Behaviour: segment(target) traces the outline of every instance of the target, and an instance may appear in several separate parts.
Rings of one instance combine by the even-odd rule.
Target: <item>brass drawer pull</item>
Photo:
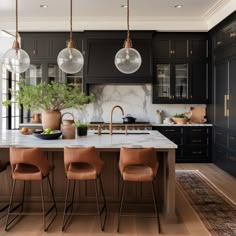
[[[200,129],[192,129],[192,132],[202,132],[204,130]]]
[[[175,132],[175,130],[173,129],[168,129],[164,131],[168,132]]]
[[[192,154],[202,154],[204,152],[200,151],[192,151]]]
[[[236,157],[233,157],[229,156],[228,158],[233,161],[236,161]]]
[[[193,143],[201,143],[203,141],[201,140],[192,140]]]

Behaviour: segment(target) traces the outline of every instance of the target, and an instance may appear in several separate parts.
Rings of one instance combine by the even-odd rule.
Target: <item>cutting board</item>
[[[204,123],[208,120],[204,118],[206,115],[206,108],[204,107],[191,107],[191,112],[192,114],[190,120],[191,123]]]

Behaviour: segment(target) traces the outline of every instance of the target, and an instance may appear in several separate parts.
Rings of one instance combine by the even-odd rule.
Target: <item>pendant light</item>
[[[127,37],[124,43],[124,48],[121,49],[116,53],[115,58],[115,64],[118,70],[123,73],[126,74],[131,74],[137,71],[140,67],[141,66],[142,60],[141,56],[137,50],[132,47],[132,42],[130,37],[129,22],[129,0],[127,0]]]
[[[18,38],[18,0],[16,0],[16,31],[15,40],[13,44],[13,47],[6,52],[3,57],[3,61],[5,65],[7,70],[14,73],[20,73],[24,72],[29,68],[30,64],[30,59],[28,54],[22,49],[21,50],[19,45]]]
[[[82,53],[78,50],[74,48],[74,45],[72,37],[72,0],[70,0],[70,36],[67,48],[63,49],[58,55],[57,60],[58,65],[61,70],[66,73],[73,74],[79,72],[82,68],[84,63],[84,59]]]

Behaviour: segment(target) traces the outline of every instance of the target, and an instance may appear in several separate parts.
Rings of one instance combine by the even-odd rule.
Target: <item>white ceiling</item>
[[[207,31],[224,18],[231,13],[236,10],[236,0],[130,0],[130,28],[132,29],[170,31]],[[69,27],[69,0],[19,0],[19,31],[68,31]],[[127,2],[125,0],[73,0],[73,31],[79,31],[94,29],[126,29],[126,9],[119,7]],[[15,0],[0,0],[0,30],[14,31],[15,27]],[[180,4],[183,5],[183,8],[177,9],[173,7]],[[48,8],[39,8],[43,4],[48,5]]]

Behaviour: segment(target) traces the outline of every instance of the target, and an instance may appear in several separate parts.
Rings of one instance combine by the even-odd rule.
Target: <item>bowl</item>
[[[180,124],[186,124],[189,120],[189,118],[184,118],[172,117],[172,119],[175,123]]]
[[[46,140],[56,139],[60,137],[62,133],[61,130],[53,130],[53,133],[49,134],[45,134],[41,133],[44,131],[37,131],[33,133],[34,136],[41,139]]]

